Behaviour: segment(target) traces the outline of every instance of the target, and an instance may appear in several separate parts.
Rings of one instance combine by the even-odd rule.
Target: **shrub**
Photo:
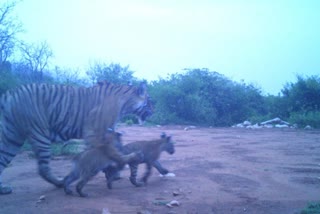
[[[293,124],[297,124],[298,126],[303,128],[304,127],[307,125],[309,125],[314,128],[320,128],[320,111],[312,111],[306,112],[300,111],[302,112],[293,112],[291,113],[289,118],[289,122]]]
[[[319,214],[320,212],[320,202],[316,203],[311,203],[305,208],[299,213],[301,214]]]

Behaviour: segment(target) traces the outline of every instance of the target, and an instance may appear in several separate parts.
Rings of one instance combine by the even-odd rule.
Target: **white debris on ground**
[[[41,202],[45,201],[46,197],[45,195],[41,195],[37,201],[37,203],[41,203]]]
[[[160,174],[159,173],[159,177],[173,177],[177,176],[173,173],[168,173],[164,175]]]
[[[178,206],[181,204],[177,201],[176,200],[172,200],[172,201],[166,204],[166,206],[172,208],[170,207]]]
[[[189,131],[187,130],[195,129],[197,127],[195,126],[188,126],[184,128],[184,131]]]
[[[108,208],[103,208],[102,210],[102,214],[111,214]]]
[[[297,124],[290,124],[289,122],[279,119],[281,118],[276,117],[276,118],[259,123],[253,124],[249,121],[245,121],[242,123],[237,124],[232,126],[232,127],[237,128],[246,128],[251,129],[270,128],[298,128]],[[305,127],[305,129],[312,129],[312,127],[308,125],[308,126]]]

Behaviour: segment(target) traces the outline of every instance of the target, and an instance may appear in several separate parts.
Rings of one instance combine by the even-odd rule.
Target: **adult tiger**
[[[47,181],[59,187],[63,186],[63,181],[58,179],[52,175],[49,164],[50,158],[50,143],[59,139],[66,141],[72,138],[84,138],[90,143],[96,143],[108,128],[113,128],[118,120],[124,115],[133,113],[143,120],[152,114],[152,109],[149,97],[146,90],[146,84],[142,83],[137,87],[126,85],[118,85],[106,82],[100,82],[96,85],[88,88],[63,85],[37,84],[24,85],[9,91],[4,94],[1,99],[2,127],[0,147],[0,178],[3,171],[15,156],[26,140],[31,143],[38,161],[39,174]],[[8,194],[12,192],[11,188],[7,186],[3,186],[0,179],[0,190],[0,194]]]

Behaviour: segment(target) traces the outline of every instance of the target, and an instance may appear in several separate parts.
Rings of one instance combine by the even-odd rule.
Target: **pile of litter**
[[[277,117],[278,118],[276,118],[259,123],[253,124],[249,121],[245,121],[242,123],[237,124],[232,126],[232,127],[237,128],[246,128],[251,129],[270,128],[298,128],[298,125],[296,124],[292,124]],[[304,128],[307,129],[312,129],[312,127],[308,125]]]

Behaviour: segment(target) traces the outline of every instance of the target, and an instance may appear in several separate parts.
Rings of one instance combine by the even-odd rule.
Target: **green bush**
[[[183,74],[175,74],[170,76],[166,79],[162,79],[152,82],[149,92],[155,103],[155,115],[150,119],[159,124],[172,123],[183,123],[218,126],[228,126],[236,122],[242,121],[254,114],[261,114],[265,112],[263,103],[264,101],[259,89],[251,85],[247,85],[243,83],[237,83],[230,80],[224,76],[216,72],[212,72],[206,69],[189,69]]]
[[[292,112],[311,111],[320,111],[320,76],[315,76],[305,77],[298,75],[296,83],[287,83],[282,91],[284,100],[287,106],[287,110],[290,114]]]
[[[9,89],[15,87],[17,84],[17,80],[13,73],[11,69],[11,65],[9,62],[2,65],[0,65],[0,95],[2,94]]]
[[[311,111],[309,112],[293,112],[291,113],[289,118],[289,122],[293,124],[297,124],[298,126],[302,128],[306,126],[307,125],[309,125],[314,128],[320,128],[320,111]]]
[[[299,213],[301,214],[319,214],[320,212],[320,202],[316,203],[311,203],[305,208]]]

